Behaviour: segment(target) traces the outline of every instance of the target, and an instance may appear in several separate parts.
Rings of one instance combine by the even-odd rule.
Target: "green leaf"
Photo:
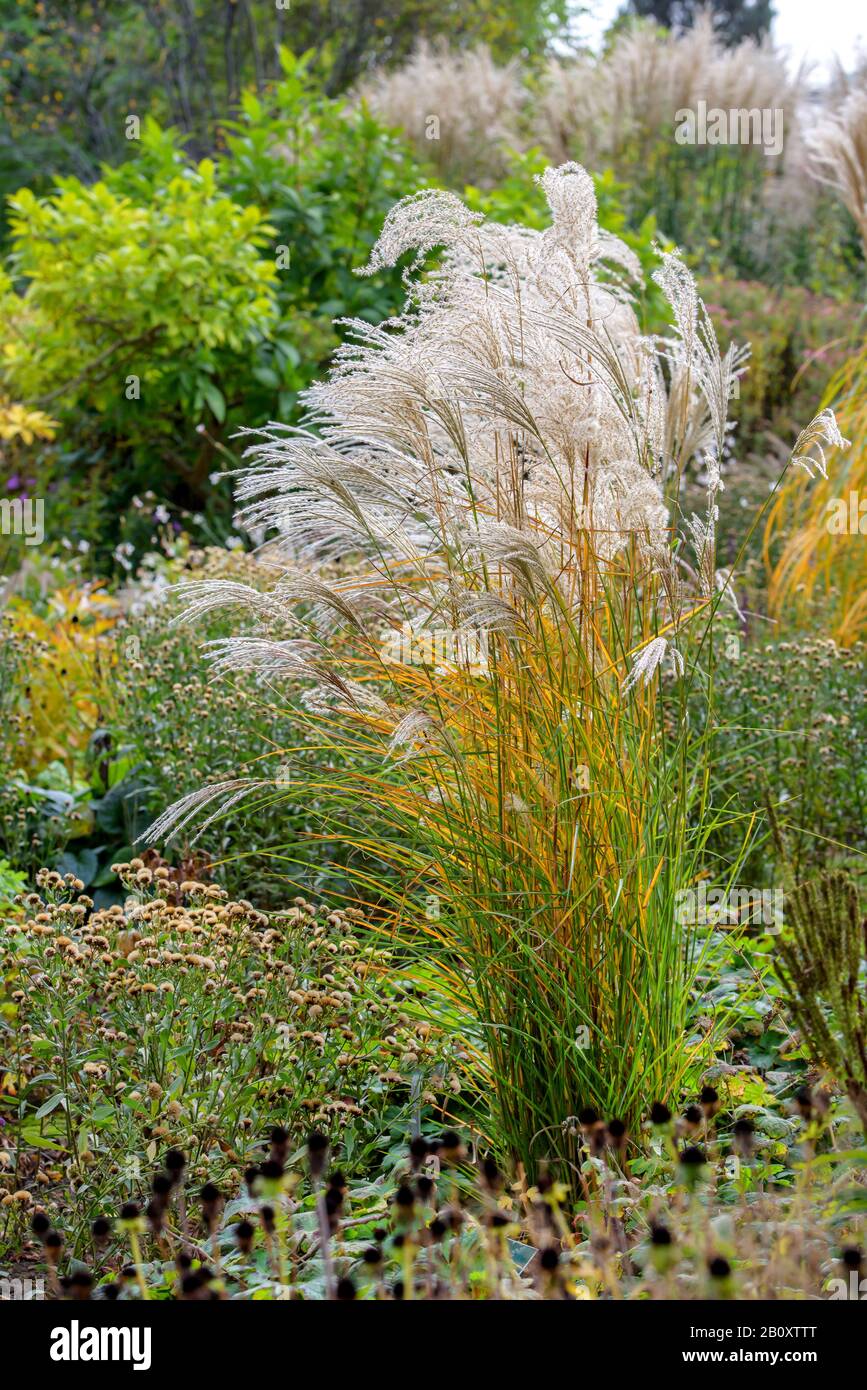
[[[62,1105],[64,1109],[68,1108],[65,1093],[61,1092],[57,1092],[40,1106],[33,1119],[40,1120],[50,1114],[57,1108]]]
[[[210,408],[216,419],[221,423],[225,420],[226,406],[225,399],[219,388],[209,378],[201,378],[199,384],[199,390],[203,398]]]
[[[82,880],[86,887],[93,884],[99,869],[98,856],[95,850],[83,847],[76,855],[67,851],[57,856],[54,866],[57,872],[64,874],[70,873]]]

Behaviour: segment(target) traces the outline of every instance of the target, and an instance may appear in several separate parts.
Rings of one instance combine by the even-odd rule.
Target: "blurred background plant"
[[[266,97],[281,76],[281,48],[290,45],[297,55],[309,53],[331,97],[340,93],[366,69],[405,58],[421,37],[443,35],[467,45],[486,42],[501,57],[519,49],[540,53],[568,22],[567,0],[343,0],[292,0],[291,10],[267,0],[216,5],[207,0],[83,0],[73,10],[61,0],[43,0],[36,8],[5,2],[0,57],[0,87],[6,120],[0,140],[0,196],[31,181],[46,191],[57,172],[92,181],[104,162],[119,163],[131,153],[124,119],[135,112],[177,127],[196,159],[212,151],[217,127],[238,105],[246,88]]]
[[[867,853],[867,779],[859,751],[867,734],[867,686],[863,646],[842,649],[831,637],[807,632],[768,639],[764,622],[745,634],[735,625],[720,644],[715,684],[714,800],[725,812],[711,842],[721,863],[732,862],[743,842],[745,827],[757,816],[764,825],[762,791],[765,779],[772,788],[795,874],[802,875],[840,857],[856,860]],[[765,833],[752,841],[742,869],[751,880],[766,883],[773,879],[776,851]],[[703,718],[697,704],[693,716]]]
[[[835,371],[825,391],[824,404],[833,405],[850,447],[843,456],[835,452],[813,488],[804,476],[793,478],[778,496],[768,518],[765,534],[765,556],[769,571],[769,608],[776,616],[785,613],[803,623],[818,608],[836,640],[846,647],[867,635],[867,554],[864,543],[867,525],[867,350],[863,345],[863,308],[845,360]],[[838,111],[825,114],[809,141],[811,163],[815,176],[838,192],[862,238],[867,236],[867,95],[857,88],[846,95]]]
[[[703,271],[845,296],[865,290],[863,257],[853,219],[811,179],[805,133],[813,122],[807,73],[792,73],[780,51],[714,25],[726,7],[694,14],[694,22],[665,29],[637,18],[614,25],[601,54],[563,52],[502,65],[488,52],[422,45],[404,67],[377,72],[358,88],[380,119],[403,130],[421,158],[431,161],[445,183],[495,187],[512,169],[512,151],[537,146],[550,163],[573,159],[600,173],[610,169],[623,188],[623,211],[627,224],[636,229],[650,213],[665,236],[690,248],[691,262]],[[780,149],[772,153],[752,143],[680,143],[675,137],[679,113],[696,110],[701,99],[707,108],[780,112]],[[473,90],[478,99],[465,102],[464,91]]]

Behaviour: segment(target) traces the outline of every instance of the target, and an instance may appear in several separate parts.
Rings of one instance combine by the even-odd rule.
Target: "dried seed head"
[[[307,1144],[308,1160],[312,1177],[319,1178],[324,1171],[329,1143],[325,1135],[318,1131],[314,1131],[308,1138]]]

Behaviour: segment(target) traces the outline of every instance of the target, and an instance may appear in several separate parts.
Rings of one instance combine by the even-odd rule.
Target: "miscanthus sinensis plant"
[[[211,785],[174,806],[148,834],[183,833],[245,797],[305,799],[325,839],[348,838],[366,857],[358,892],[379,892],[384,925],[424,952],[475,1023],[479,1069],[488,1077],[498,1136],[518,1159],[576,1156],[573,1116],[587,1104],[634,1121],[643,1098],[675,1094],[697,1046],[687,1027],[696,951],[677,917],[675,895],[694,874],[707,781],[700,755],[687,747],[684,686],[700,670],[712,615],[733,590],[715,563],[716,501],[730,396],[746,354],[720,350],[690,275],[677,255],[661,255],[657,276],[672,306],[672,333],[664,342],[642,337],[631,301],[641,270],[627,247],[598,228],[593,184],[583,168],[570,163],[543,174],[552,223],[544,233],[486,223],[448,192],[425,191],[391,211],[367,269],[371,272],[412,252],[405,313],[377,327],[359,321],[328,378],[309,391],[306,427],[272,426],[256,435],[237,485],[241,525],[269,533],[283,572],[268,594],[233,582],[192,586],[188,614],[236,603],[247,619],[242,631],[209,649],[217,672],[255,671],[266,681],[302,690],[298,755],[281,749],[284,786],[253,778]],[[694,465],[703,470],[708,496],[704,514],[679,518],[679,480]],[[379,885],[369,866],[378,857],[390,872]],[[423,272],[424,256],[441,247],[437,268]]]
[[[819,607],[837,643],[847,648],[867,634],[867,564],[864,545],[863,497],[867,475],[867,349],[860,334],[847,361],[829,382],[825,400],[834,405],[841,427],[852,440],[851,453],[834,468],[819,467],[819,478],[811,481],[801,473],[780,491],[769,514],[765,537],[766,557],[770,563],[769,603],[773,613],[794,615],[803,620]],[[867,90],[856,86],[834,111],[828,112],[818,121],[809,146],[811,172],[818,181],[836,190],[855,222],[864,247],[867,251]]]

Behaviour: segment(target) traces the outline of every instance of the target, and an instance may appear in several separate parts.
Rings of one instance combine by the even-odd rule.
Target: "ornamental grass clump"
[[[699,841],[688,827],[696,804],[701,825],[708,782],[686,751],[685,663],[693,677],[717,605],[732,596],[730,577],[715,568],[715,526],[728,403],[746,355],[733,347],[722,355],[691,276],[676,254],[661,254],[657,278],[672,306],[672,335],[662,342],[642,336],[631,303],[642,273],[634,254],[597,224],[593,182],[581,167],[568,163],[541,176],[552,223],[543,233],[485,222],[449,193],[430,190],[408,198],[389,214],[368,271],[417,253],[405,274],[410,296],[404,314],[377,327],[357,321],[328,378],[310,390],[305,428],[273,426],[258,434],[238,483],[241,525],[277,534],[269,548],[284,570],[268,594],[235,583],[189,586],[189,616],[237,603],[250,621],[238,635],[209,644],[216,672],[255,670],[264,681],[303,686],[298,746],[319,740],[320,766],[297,759],[282,796],[305,797],[325,843],[345,841],[390,869],[380,884],[368,867],[356,875],[359,894],[379,896],[381,926],[424,954],[466,1012],[501,1145],[534,1171],[541,1158],[576,1159],[575,1116],[587,1104],[635,1125],[642,1092],[675,1097],[697,1043],[687,1027],[696,956],[689,928],[677,920],[676,892],[694,877]],[[238,777],[181,800],[148,833],[182,832],[206,810],[205,826],[242,798],[274,798],[274,782]],[[680,525],[679,480],[700,464],[707,507]],[[424,255],[441,247],[437,267],[422,274]],[[672,698],[660,696],[662,674],[676,678]],[[284,780],[294,751],[279,752]]]
[[[515,58],[500,66],[485,46],[455,50],[423,41],[400,68],[377,71],[361,85],[360,94],[378,118],[402,131],[421,159],[433,163],[439,176],[455,184],[482,178],[487,187],[509,172],[508,151],[522,145],[522,114],[528,102],[528,91],[521,79],[520,66]]]
[[[777,497],[768,517],[765,535],[765,556],[769,571],[769,604],[772,614],[794,616],[805,626],[817,605],[823,609],[831,634],[841,646],[850,647],[867,633],[867,600],[863,538],[867,527],[863,500],[867,473],[867,352],[859,342],[860,332],[852,343],[849,357],[827,386],[826,401],[834,406],[842,429],[853,443],[847,459],[835,460],[835,469],[820,468],[815,486],[802,476],[795,477]],[[809,146],[811,173],[818,182],[834,189],[853,218],[863,246],[867,249],[867,93],[855,89],[836,110],[819,121]]]

